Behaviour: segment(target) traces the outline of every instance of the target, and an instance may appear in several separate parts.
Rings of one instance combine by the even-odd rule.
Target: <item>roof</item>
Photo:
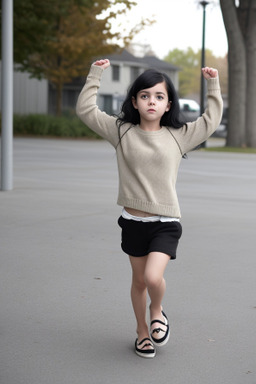
[[[151,67],[155,67],[160,68],[164,70],[179,70],[180,68],[172,64],[165,61],[159,59],[155,56],[146,56],[142,58],[141,61],[145,63]]]
[[[121,53],[116,53],[108,55],[108,57],[110,60],[131,62],[137,62],[141,59],[137,57],[136,57],[130,53],[125,49],[119,52]]]
[[[119,53],[112,54],[108,56],[109,60],[116,61],[133,63],[134,65],[138,64],[142,65],[146,67],[155,68],[163,70],[179,71],[181,69],[180,68],[172,64],[165,61],[159,59],[155,56],[144,56],[143,58],[134,56],[125,49],[124,49]]]

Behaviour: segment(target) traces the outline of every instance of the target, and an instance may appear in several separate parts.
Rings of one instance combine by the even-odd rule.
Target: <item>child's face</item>
[[[168,95],[165,82],[161,82],[163,83],[158,83],[154,86],[150,88],[141,90],[137,93],[136,100],[133,96],[132,101],[134,108],[138,110],[141,120],[148,122],[160,122],[162,117],[165,112],[169,111],[170,107],[171,107],[171,103],[168,99]]]

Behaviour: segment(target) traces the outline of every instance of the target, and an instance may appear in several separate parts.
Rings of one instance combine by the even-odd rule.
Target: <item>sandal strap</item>
[[[151,321],[151,325],[157,323],[161,324],[165,326],[169,325],[168,324],[168,319],[166,315],[163,311],[162,309],[162,314],[166,320],[166,322],[160,321],[162,320],[158,320],[156,319]]]
[[[149,341],[150,343],[145,344],[142,348],[144,348],[146,346],[152,346],[153,348],[153,346],[152,342],[150,338],[144,338],[144,339],[140,341],[141,342],[136,344],[139,346],[145,342],[145,341]]]
[[[159,323],[165,326],[168,325],[166,323],[160,320],[153,320],[152,322],[151,320],[151,325],[153,325],[155,323]]]

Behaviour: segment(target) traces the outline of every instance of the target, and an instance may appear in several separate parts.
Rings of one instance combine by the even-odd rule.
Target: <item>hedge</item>
[[[64,137],[77,138],[81,137],[85,137],[98,139],[100,138],[97,134],[92,131],[83,123],[75,116],[63,116],[59,117],[48,115],[44,115],[32,114],[30,115],[14,115],[13,122],[13,127],[14,135],[25,136],[41,136]]]

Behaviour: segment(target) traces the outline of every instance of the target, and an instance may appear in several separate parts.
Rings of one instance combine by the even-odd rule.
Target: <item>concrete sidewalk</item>
[[[166,272],[167,290],[163,307],[170,318],[172,335],[168,344],[157,352],[156,357],[150,361],[137,357],[133,351],[135,336],[135,323],[129,296],[131,273],[127,256],[120,249],[120,233],[117,220],[121,210],[116,204],[118,183],[115,154],[110,145],[103,141],[91,141],[32,139],[14,139],[14,191],[0,193],[0,243],[1,261],[0,278],[1,300],[1,319],[0,384],[129,384],[133,383],[160,384],[256,384],[256,265],[255,248],[256,226],[256,155],[213,153],[198,151],[189,154],[188,160],[182,160],[177,189],[181,204],[183,232],[176,261],[170,262]]]

